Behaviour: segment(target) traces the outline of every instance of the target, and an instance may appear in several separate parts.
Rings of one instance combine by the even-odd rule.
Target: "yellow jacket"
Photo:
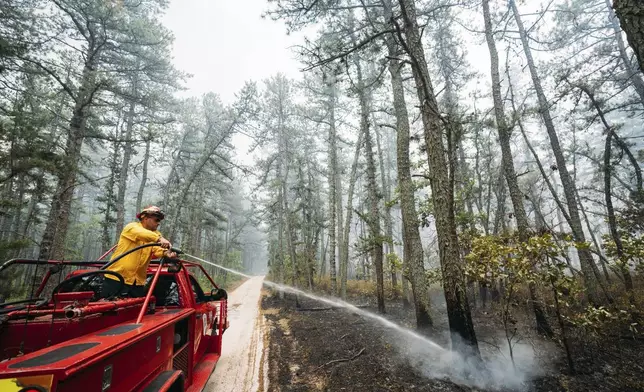
[[[165,249],[158,247],[146,247],[130,254],[124,257],[106,269],[118,273],[123,276],[126,284],[131,285],[145,285],[148,265],[152,259],[162,257]],[[140,222],[132,222],[125,226],[121,234],[116,248],[111,259],[115,258],[131,249],[141,245],[158,241],[162,236],[159,231],[152,231],[144,228]],[[118,280],[114,276],[106,275],[104,276],[111,279]]]

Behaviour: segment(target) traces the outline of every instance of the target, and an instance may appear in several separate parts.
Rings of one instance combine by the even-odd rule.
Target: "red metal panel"
[[[131,391],[145,385],[150,375],[154,375],[160,367],[166,365],[172,354],[174,331],[173,324],[166,324],[164,328],[147,335],[144,339],[120,349],[110,355],[101,356],[90,365],[82,367],[82,371],[69,370],[74,373],[57,385],[60,392],[87,391],[102,391],[104,374],[111,366],[110,392]]]
[[[187,392],[199,392],[203,390],[219,359],[221,355],[213,353],[209,353],[211,354],[206,354],[195,368],[193,375],[193,381],[191,385],[187,388]]]
[[[121,352],[127,348],[163,330],[168,328],[169,340],[168,344],[172,345],[174,337],[173,330],[173,324],[184,317],[191,317],[195,312],[191,309],[186,309],[179,312],[166,314],[162,312],[144,317],[142,325],[138,328],[119,335],[113,335],[101,336],[96,333],[91,333],[21,357],[0,363],[0,373],[3,377],[12,377],[18,375],[29,375],[46,372],[56,374],[58,380],[64,379],[78,371],[100,362],[106,358]],[[38,356],[44,353],[69,344],[83,343],[85,342],[100,342],[101,344],[93,348],[50,365],[38,368],[22,369],[12,369],[8,368],[11,364]],[[130,351],[129,355],[136,360],[137,356]],[[156,349],[156,339],[153,343]]]
[[[67,341],[82,335],[87,334],[134,319],[140,306],[140,304],[118,309],[114,314],[108,315],[95,314],[72,319],[58,318],[51,324],[51,316],[38,318],[25,324],[24,320],[13,320],[4,325],[0,337],[0,360],[13,357],[19,354],[21,342],[25,342],[22,349],[25,354]],[[58,313],[65,313],[65,310],[61,309]]]

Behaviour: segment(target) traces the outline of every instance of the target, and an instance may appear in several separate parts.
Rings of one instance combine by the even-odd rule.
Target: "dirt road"
[[[230,326],[223,336],[222,356],[203,391],[229,392],[250,392],[267,390],[267,355],[264,355],[264,317],[259,313],[260,295],[264,276],[251,278],[229,294],[228,305]]]

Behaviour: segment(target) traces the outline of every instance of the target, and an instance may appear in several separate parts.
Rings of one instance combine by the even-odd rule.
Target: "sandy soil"
[[[228,305],[230,326],[223,335],[223,342],[222,355],[204,390],[222,392],[234,391],[245,392],[264,391],[268,388],[265,384],[268,380],[266,373],[269,367],[265,365],[266,358],[264,343],[264,318],[260,313],[260,295],[263,283],[264,276],[250,278],[229,294]]]

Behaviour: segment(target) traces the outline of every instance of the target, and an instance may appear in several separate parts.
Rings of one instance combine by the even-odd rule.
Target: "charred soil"
[[[267,321],[269,391],[480,391],[487,390],[458,384],[446,379],[428,377],[396,348],[398,342],[395,334],[381,324],[339,308],[330,309],[327,305],[304,298],[295,299],[291,294],[282,299],[275,293],[266,290],[262,299],[262,311]],[[644,362],[644,345],[641,341],[618,339],[613,342],[589,342],[580,337],[574,337],[576,373],[572,376],[567,368],[562,351],[557,344],[524,332],[514,345],[518,363],[522,362],[520,346],[531,347],[531,367],[538,370],[523,387],[500,390],[541,391],[578,391],[627,392],[644,391],[643,370],[640,364]],[[490,309],[478,309],[473,312],[482,353],[498,351],[498,355],[507,356],[504,347],[504,336],[495,323],[495,314]],[[413,311],[402,307],[399,301],[387,303],[387,318],[403,326],[413,327]],[[433,339],[440,344],[447,345],[448,337],[444,332],[448,326],[444,316],[439,314],[435,320]],[[530,319],[526,313],[526,318],[515,321],[519,329],[529,330]],[[354,298],[352,302],[366,305],[366,300]],[[373,304],[368,304],[366,310],[375,311]]]
[[[269,293],[262,299],[262,307],[268,323],[269,345],[269,391],[467,391],[472,390],[447,381],[426,378],[405,363],[395,352],[394,341],[387,339],[388,333],[387,329],[358,315],[340,309],[318,310],[326,306],[315,301],[299,298],[301,308],[317,310],[297,310],[294,297],[288,296],[282,301],[278,296]]]

